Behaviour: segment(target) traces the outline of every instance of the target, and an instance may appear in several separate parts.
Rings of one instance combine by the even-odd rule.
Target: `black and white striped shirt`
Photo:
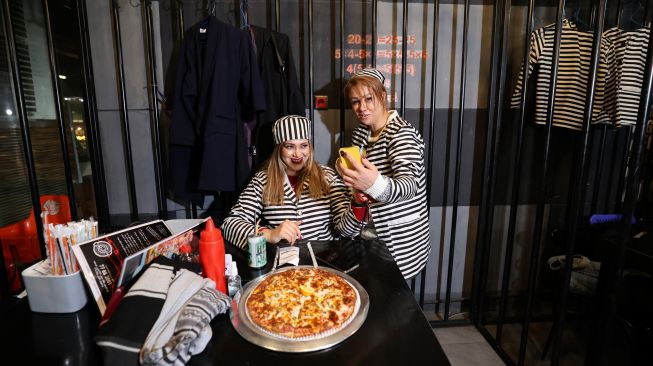
[[[637,30],[627,31],[615,27],[604,32],[604,37],[610,40],[614,46],[614,57],[610,66],[610,74],[606,94],[606,105],[614,122],[615,126],[624,125],[636,125],[637,117],[643,82],[650,28],[646,27]]]
[[[237,202],[222,225],[224,237],[227,241],[243,249],[247,248],[247,236],[254,232],[256,223],[259,218],[269,228],[273,228],[279,225],[287,219],[293,221],[301,220],[300,228],[302,239],[317,240],[332,240],[338,236],[353,237],[359,232],[360,224],[350,208],[350,197],[349,190],[332,168],[322,166],[326,180],[330,186],[330,193],[318,199],[311,198],[308,193],[308,183],[305,182],[301,195],[301,199],[297,200],[296,194],[287,178],[284,184],[284,201],[282,205],[265,205],[262,200],[264,187],[267,181],[267,174],[264,170],[257,172],[240,195]]]
[[[553,126],[562,127],[577,130],[582,129],[590,67],[591,53],[593,38],[592,32],[579,31],[570,20],[563,19],[559,64],[552,122]],[[535,83],[536,92],[535,101],[535,124],[546,124],[548,98],[551,92],[551,78],[554,46],[555,23],[535,30],[531,35],[531,47],[528,63],[528,75],[533,74],[538,67]],[[597,73],[597,78],[592,123],[606,123],[610,122],[603,107],[604,103],[605,85],[613,55],[613,46],[609,39],[603,38],[600,45],[601,49]],[[524,66],[522,66],[511,101],[511,108],[519,108],[524,76]]]
[[[390,187],[390,195],[386,201],[371,203],[369,207],[371,216],[377,235],[388,247],[404,277],[408,279],[419,273],[426,265],[431,248],[430,243],[426,195],[426,177],[424,147],[424,142],[417,130],[406,121],[399,117],[396,111],[390,111],[387,124],[376,142],[368,145],[370,132],[365,125],[360,124],[353,132],[352,139],[353,146],[366,146],[367,158],[387,180]]]

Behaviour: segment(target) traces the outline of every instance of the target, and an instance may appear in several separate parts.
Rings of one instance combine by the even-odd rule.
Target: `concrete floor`
[[[452,366],[485,366],[504,365],[504,363],[475,327],[471,326],[462,326],[442,328],[435,328],[434,332]]]

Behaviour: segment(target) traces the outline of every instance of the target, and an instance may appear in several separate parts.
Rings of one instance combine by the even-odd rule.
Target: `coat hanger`
[[[216,0],[209,0],[207,3],[207,7],[208,15],[216,16]]]
[[[642,0],[624,0],[618,10],[618,23],[617,23],[620,28],[624,25],[622,21],[625,9],[631,9],[630,13],[626,27],[630,29],[633,25],[637,28],[643,27],[646,22],[648,9],[642,4]],[[641,22],[635,18],[641,11],[642,15],[643,13]]]
[[[638,6],[636,10],[632,12],[629,20],[630,24],[632,24],[639,28],[643,27],[643,21],[638,21],[636,18],[636,14],[640,13],[640,11],[644,10],[644,8],[641,2],[638,2]],[[647,18],[645,13],[642,18],[643,19]]]
[[[211,16],[215,17],[216,9],[216,1],[214,0],[209,0],[211,1],[207,1],[207,3],[206,7],[208,15],[203,19],[199,22],[200,32],[202,33],[206,32],[206,27],[208,26],[209,20]]]
[[[590,27],[588,23],[582,19],[580,15],[581,13],[581,5],[580,1],[576,1],[570,16],[568,18],[566,15],[566,10],[567,9],[563,8],[563,18],[566,18],[577,25],[579,25],[583,28],[585,29],[589,29]]]

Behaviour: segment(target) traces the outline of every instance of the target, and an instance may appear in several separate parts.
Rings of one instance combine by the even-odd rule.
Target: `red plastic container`
[[[210,217],[206,222],[204,230],[200,234],[199,248],[200,254],[200,262],[202,266],[204,276],[213,280],[216,284],[216,288],[223,293],[227,294],[226,280],[225,275],[225,252],[224,241],[220,229],[215,227],[213,221]]]

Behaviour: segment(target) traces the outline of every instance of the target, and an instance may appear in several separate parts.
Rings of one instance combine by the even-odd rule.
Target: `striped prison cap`
[[[289,115],[276,120],[273,126],[272,131],[275,144],[279,144],[289,140],[306,139],[311,140],[311,122],[308,118],[296,115]]]
[[[355,77],[359,77],[364,76],[371,77],[378,80],[381,84],[384,84],[385,80],[385,76],[378,70],[374,68],[365,68],[360,70],[355,73]]]

